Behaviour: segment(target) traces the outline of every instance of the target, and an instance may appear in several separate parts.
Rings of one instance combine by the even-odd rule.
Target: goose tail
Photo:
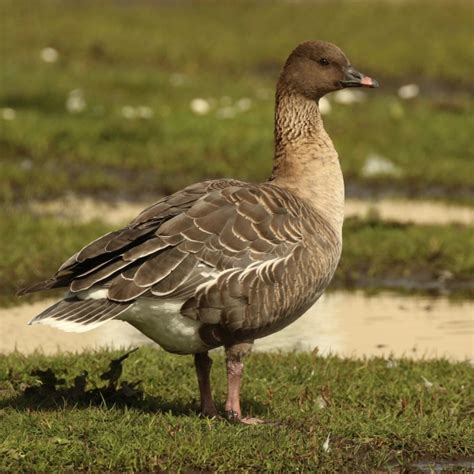
[[[45,324],[62,330],[68,332],[85,332],[96,328],[108,321],[115,318],[129,308],[134,303],[119,303],[105,299],[88,299],[84,300],[79,298],[66,298],[51,306],[35,317],[29,323],[30,325],[37,324]]]

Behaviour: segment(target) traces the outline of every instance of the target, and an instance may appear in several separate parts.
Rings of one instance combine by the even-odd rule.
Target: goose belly
[[[119,319],[123,320],[134,326],[145,335],[157,343],[164,349],[169,352],[180,354],[192,354],[206,351],[210,349],[202,340],[199,334],[199,329],[202,323],[183,316],[181,315],[180,311],[183,301],[158,301],[145,298],[137,300],[129,309],[120,315]]]

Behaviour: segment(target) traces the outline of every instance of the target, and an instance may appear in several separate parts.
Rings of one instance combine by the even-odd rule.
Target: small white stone
[[[396,360],[390,359],[388,361],[387,359],[386,366],[388,368],[394,368],[398,366],[398,362]]]
[[[442,282],[446,282],[452,280],[454,277],[454,273],[448,270],[441,270],[438,275],[437,277],[438,281]]]
[[[427,389],[429,389],[433,387],[433,383],[428,380],[423,376],[420,377],[423,379],[424,385]]]
[[[319,110],[322,115],[325,115],[330,113],[332,108],[330,101],[325,97],[323,97],[319,99]]]
[[[322,448],[324,452],[329,452],[330,450],[330,445],[329,447],[330,439],[330,435],[329,433],[324,443],[323,444]]]
[[[128,105],[121,107],[121,115],[128,120],[133,120],[137,118],[138,116],[138,109],[132,106]]]
[[[369,154],[362,169],[362,175],[365,177],[370,177],[384,175],[394,176],[398,176],[401,174],[401,170],[391,161],[387,158],[377,154]]]
[[[345,105],[349,105],[354,103],[358,103],[362,102],[366,100],[366,95],[363,91],[348,89],[343,89],[334,93],[333,96],[335,102],[341,104]]]
[[[59,54],[57,50],[51,47],[46,47],[41,50],[40,55],[41,58],[44,62],[49,63],[56,63],[59,58]]]
[[[3,120],[10,121],[14,120],[16,116],[16,113],[14,109],[10,108],[2,108],[1,111],[1,116]]]
[[[401,86],[398,90],[398,96],[403,99],[405,100],[412,99],[418,96],[420,91],[419,85],[415,84],[407,84],[403,86]]]
[[[193,112],[198,115],[204,115],[209,113],[210,109],[210,105],[208,101],[202,98],[194,98],[190,103],[190,107],[192,111]]]
[[[320,409],[324,409],[328,407],[328,403],[327,402],[322,396],[318,396],[318,399],[317,397],[316,402],[318,406]]]
[[[151,107],[147,106],[139,106],[137,109],[137,114],[139,118],[148,120],[152,118],[154,114],[154,113]]]
[[[235,105],[241,111],[246,111],[250,109],[252,105],[252,100],[249,98],[245,97],[238,100]]]
[[[21,161],[20,165],[22,169],[27,170],[27,171],[32,169],[33,165],[33,164],[32,160],[28,159],[25,159]]]
[[[66,109],[71,113],[79,113],[86,109],[86,102],[84,98],[83,93],[81,89],[75,89],[70,92],[66,101]]]

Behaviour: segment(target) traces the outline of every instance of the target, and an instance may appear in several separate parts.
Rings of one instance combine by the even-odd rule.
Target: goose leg
[[[228,393],[225,408],[225,415],[228,420],[234,422],[239,422],[245,424],[260,424],[265,422],[257,418],[249,417],[243,417],[241,412],[240,401],[240,389],[243,370],[244,365],[242,360],[245,355],[250,352],[253,345],[253,341],[250,343],[241,343],[226,347],[226,357],[227,379]]]
[[[194,354],[194,360],[200,393],[200,408],[202,416],[215,417],[218,413],[213,401],[210,380],[210,375],[212,364],[212,360],[208,355],[208,352]]]

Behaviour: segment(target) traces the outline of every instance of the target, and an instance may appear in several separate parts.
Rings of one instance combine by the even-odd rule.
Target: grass
[[[383,87],[367,94],[364,104],[340,105],[331,98],[332,111],[323,119],[340,155],[349,195],[394,194],[474,203],[472,137],[474,102],[472,98],[472,6],[470,1],[354,2],[347,0],[311,2],[145,2],[44,0],[33,7],[25,0],[0,0],[2,23],[0,108],[14,108],[14,120],[0,119],[0,304],[19,304],[13,292],[21,286],[50,276],[65,258],[110,228],[101,222],[82,224],[27,213],[26,201],[59,197],[69,192],[111,199],[151,199],[200,179],[230,176],[252,181],[265,180],[271,168],[274,84],[286,55],[301,40],[320,37],[340,45],[360,70],[379,79]],[[99,351],[75,355],[0,355],[0,472],[161,472],[301,472],[374,472],[392,464],[409,473],[413,461],[474,458],[471,363],[428,360],[344,359],[336,356],[320,357],[315,353],[255,354],[248,359],[242,397],[245,412],[281,423],[249,428],[197,417],[197,390],[192,361],[143,347],[126,361],[122,381],[141,382],[136,396],[99,399],[61,388],[51,393],[40,388],[33,370],[50,368],[70,386],[83,369],[89,371],[88,391],[103,383],[98,376],[118,352]],[[474,270],[474,233],[464,226],[418,226],[349,218],[344,227],[344,253],[332,287],[389,287],[460,292],[472,289]],[[388,158],[399,170],[395,175],[366,176],[362,170],[370,154]],[[213,383],[220,410],[225,396],[223,355],[216,354]],[[82,89],[87,108],[76,114],[66,112],[65,101],[74,89]],[[402,102],[395,92],[400,85],[412,82],[421,85],[420,97]],[[240,98],[251,98],[251,107],[226,120],[219,117],[223,107],[235,105]],[[148,119],[125,119],[123,106],[150,106],[154,115]],[[190,112],[190,100],[205,97],[212,106],[208,115],[199,116]],[[48,45],[60,51],[58,63],[48,64],[40,60],[40,50]]]
[[[273,100],[256,100],[253,91],[243,87],[237,94],[233,85],[233,100],[249,95],[254,97],[254,108],[242,113],[233,120],[220,120],[215,113],[200,118],[190,112],[188,104],[194,96],[212,94],[211,89],[189,91],[177,98],[154,98],[151,105],[156,109],[168,103],[169,117],[157,116],[150,120],[125,120],[112,104],[106,105],[101,113],[87,112],[79,116],[64,113],[62,103],[55,111],[46,112],[32,109],[20,111],[15,121],[5,123],[2,132],[3,159],[1,164],[3,185],[0,197],[7,201],[56,197],[67,191],[104,197],[126,197],[132,199],[174,191],[190,183],[204,179],[229,176],[251,181],[264,181],[271,172]],[[340,155],[349,195],[374,190],[416,196],[451,196],[468,201],[473,190],[471,177],[474,173],[474,157],[471,152],[468,122],[472,121],[473,104],[452,110],[444,110],[435,104],[424,101],[402,105],[397,99],[383,96],[371,98],[368,102],[351,106],[335,105],[326,122]],[[364,176],[364,165],[370,154],[385,156],[399,168],[399,175]],[[392,109],[401,112],[403,116],[390,115]]]
[[[464,292],[468,297],[474,273],[474,235],[471,228],[460,226],[420,226],[371,220],[347,219],[344,228],[344,245],[342,259],[331,287],[364,287],[379,288],[383,287],[434,290],[449,289],[455,293]],[[102,234],[113,229],[99,222],[84,224],[75,224],[52,217],[36,216],[20,212],[0,211],[0,245],[4,250],[0,268],[0,299],[5,304],[20,302],[14,295],[18,288],[49,277],[65,259]]]
[[[218,419],[204,420],[197,417],[197,391],[191,358],[181,358],[143,347],[125,362],[123,379],[130,382],[142,380],[143,396],[128,403],[82,405],[81,400],[29,397],[23,395],[25,385],[38,385],[37,378],[28,375],[33,369],[50,367],[69,384],[84,368],[90,372],[89,388],[102,383],[97,376],[118,353],[106,351],[73,355],[44,356],[38,353],[27,357],[16,353],[0,357],[0,459],[0,471],[54,471],[195,471],[229,472],[240,471],[279,472],[314,471],[323,472],[348,471],[367,472],[394,462],[403,466],[421,458],[441,459],[462,458],[474,455],[472,436],[472,367],[466,362],[451,363],[445,360],[389,361],[379,358],[360,360],[320,357],[313,353],[257,354],[249,357],[243,389],[243,404],[245,411],[267,419],[281,421],[277,426],[244,427],[231,425]],[[222,355],[216,355],[213,375],[215,394],[221,410],[224,397],[224,367]],[[322,447],[329,435],[329,452]]]
[[[354,2],[338,0],[338,15],[332,1],[304,2],[296,6],[280,2],[231,1],[194,3],[185,0],[177,7],[164,2],[152,5],[145,1],[139,1],[128,4],[110,0],[102,2],[100,7],[91,0],[79,3],[62,0],[45,0],[33,14],[27,1],[2,0],[2,8],[9,13],[4,19],[6,41],[3,45],[9,63],[24,64],[30,62],[32,55],[38,63],[37,50],[33,53],[30,47],[41,45],[60,47],[64,54],[66,64],[73,69],[80,64],[103,63],[109,66],[148,66],[149,70],[157,68],[204,72],[215,68],[231,74],[246,75],[242,68],[252,71],[266,65],[280,66],[281,50],[288,51],[299,41],[311,38],[326,38],[337,43],[350,42],[351,53],[360,57],[366,70],[379,70],[384,76],[404,78],[416,74],[432,78],[458,81],[466,85],[470,84],[469,74],[473,53],[465,47],[471,41],[470,2],[455,0],[448,6],[441,0],[415,2],[395,5],[389,2]],[[24,20],[25,32],[18,32],[18,19]],[[384,38],[384,48],[376,42]],[[13,46],[14,37],[22,41]],[[268,21],[262,29],[262,17]],[[357,28],[370,23],[370,28]],[[269,34],[278,28],[278,35]],[[16,57],[10,49],[12,45],[15,49]]]
[[[94,2],[68,3],[44,1],[32,11],[27,2],[4,1],[0,8],[8,8],[8,15],[3,15],[4,33],[0,52],[4,61],[0,106],[16,109],[16,119],[1,122],[0,199],[7,202],[48,198],[72,191],[81,194],[133,198],[172,191],[203,178],[230,176],[253,181],[264,180],[270,173],[273,137],[273,88],[280,67],[289,51],[300,40],[317,37],[329,39],[341,45],[360,69],[381,79],[383,88],[369,93],[366,103],[347,106],[333,103],[333,111],[324,119],[339,151],[350,194],[392,192],[412,196],[434,196],[473,202],[474,156],[470,145],[474,103],[470,97],[469,71],[474,61],[470,47],[470,2],[429,2],[404,3],[380,2],[339,2],[342,14],[334,15],[334,2],[291,5],[276,3],[231,2],[169,5],[103,3],[98,9]],[[363,165],[370,154],[384,155],[400,169],[397,176],[364,176]],[[226,95],[232,105],[243,96],[252,99],[252,107],[228,120],[218,118],[218,112]],[[120,112],[125,105],[148,105],[155,111],[151,120],[127,120]],[[68,113],[64,105],[70,90],[82,88],[88,108],[77,114]],[[422,96],[411,101],[401,101],[394,92],[399,84],[415,81],[422,85]],[[215,103],[209,115],[197,116],[190,111],[189,103],[195,97],[212,98]],[[56,64],[42,63],[38,54],[43,46],[54,46],[61,54]],[[180,79],[183,83],[176,86],[176,73]],[[274,29],[279,35],[268,35]]]
[[[341,286],[366,286],[374,288],[386,287],[395,289],[422,290],[445,290],[450,288],[454,291],[464,292],[464,296],[472,296],[472,288],[474,272],[474,237],[471,227],[403,224],[376,220],[347,219],[343,228],[344,242],[342,258],[335,276],[334,284]]]
[[[2,260],[0,264],[0,299],[3,303],[14,302],[18,303],[18,299],[14,296],[19,284],[46,278],[56,271],[65,256],[71,255],[88,243],[109,230],[102,224],[97,222],[85,225],[78,224],[76,225],[53,218],[39,218],[26,213],[19,214],[11,211],[0,211],[0,231],[2,243]]]

